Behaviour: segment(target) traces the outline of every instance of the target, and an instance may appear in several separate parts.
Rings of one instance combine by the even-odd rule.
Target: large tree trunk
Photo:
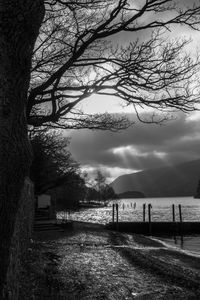
[[[25,176],[29,174],[29,169],[31,158],[30,148],[27,136],[27,126],[25,114],[28,87],[29,87],[32,52],[44,14],[44,7],[43,0],[0,0],[0,299],[7,299],[6,290],[6,276],[9,263],[9,252],[18,206],[20,195],[24,182]]]

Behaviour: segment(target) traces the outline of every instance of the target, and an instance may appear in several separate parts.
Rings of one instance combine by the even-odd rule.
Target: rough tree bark
[[[13,232],[20,197],[20,193],[24,183],[25,176],[28,175],[31,158],[31,153],[27,135],[27,126],[25,114],[28,86],[29,86],[31,61],[33,48],[44,14],[44,5],[43,0],[0,0],[0,242],[0,299],[9,299],[6,290],[6,275],[9,264],[9,248]]]

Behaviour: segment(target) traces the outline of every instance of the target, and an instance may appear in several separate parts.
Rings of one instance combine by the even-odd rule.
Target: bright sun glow
[[[163,152],[153,151],[153,154],[156,156],[161,159],[165,159],[167,155],[167,153]]]
[[[81,168],[82,172],[86,172],[88,175],[88,183],[91,184],[94,182],[94,178],[96,177],[96,173],[97,169],[100,170],[105,177],[108,184],[110,183],[118,177],[122,175],[135,173],[142,170],[139,170],[128,168],[113,167],[109,167],[104,165],[99,165],[94,167],[87,165],[86,165]]]
[[[141,152],[133,146],[129,146],[131,145],[127,146],[123,146],[115,148],[114,148],[111,150],[114,155],[125,156],[128,154],[132,156],[141,157],[147,157],[149,153],[143,152]]]
[[[106,113],[104,112],[113,113],[133,113],[134,111],[133,107],[131,106],[124,106],[123,101],[116,97],[112,96],[105,96],[94,94],[93,94],[82,102],[79,107],[82,110],[86,113],[92,114],[99,113]]]
[[[200,112],[198,111],[196,111],[187,116],[186,121],[188,122],[192,122],[190,121],[194,122],[193,121],[197,122],[195,121],[200,121]]]

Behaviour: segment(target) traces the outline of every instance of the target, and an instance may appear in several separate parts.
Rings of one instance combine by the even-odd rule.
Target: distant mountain
[[[146,197],[165,197],[188,196],[192,196],[196,195],[197,186],[200,178],[200,160],[197,160],[189,162],[180,164],[172,166],[168,166],[160,168],[151,169],[131,174],[122,175],[117,178],[110,184],[114,190],[117,194],[123,193],[131,190],[138,191],[142,192]]]

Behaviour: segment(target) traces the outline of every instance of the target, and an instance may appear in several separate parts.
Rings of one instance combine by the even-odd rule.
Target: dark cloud
[[[98,131],[81,130],[72,132],[71,151],[75,159],[81,163],[87,169],[89,166],[93,168],[104,168],[107,173],[111,177],[112,170],[120,169],[122,173],[127,171],[127,169],[131,171],[158,167],[168,164],[176,164],[200,158],[200,120],[194,119],[189,120],[187,115],[179,114],[177,118],[168,122],[161,126],[153,124],[148,124],[138,123],[131,128],[117,133]]]

